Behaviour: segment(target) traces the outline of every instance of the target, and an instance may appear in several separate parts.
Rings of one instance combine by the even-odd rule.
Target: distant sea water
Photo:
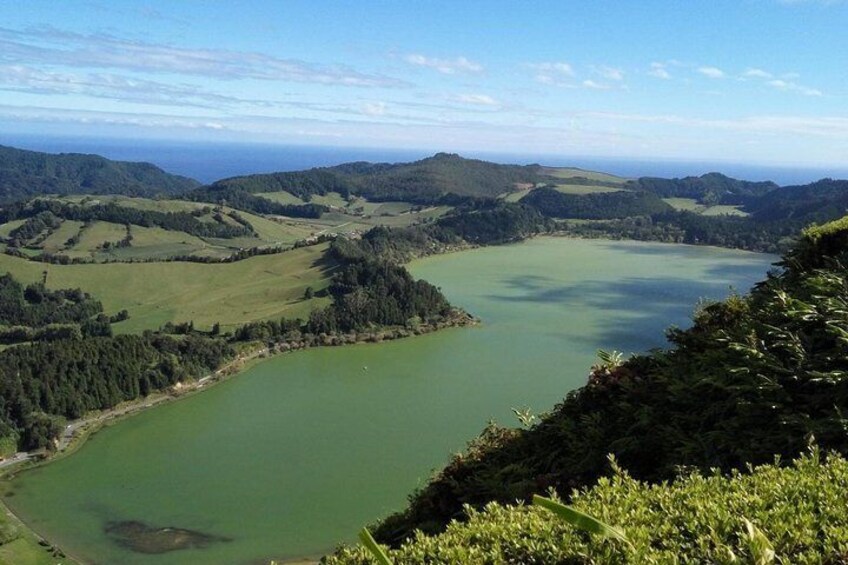
[[[91,153],[118,160],[151,162],[169,172],[190,177],[205,183],[228,177],[247,174],[299,170],[354,161],[389,162],[407,162],[431,156],[434,150],[358,148],[322,146],[299,146],[244,143],[179,142],[171,140],[142,140],[22,135],[5,135],[0,132],[0,144],[37,151]],[[552,166],[569,166],[610,173],[625,177],[655,176],[668,178],[719,172],[735,178],[754,181],[770,180],[782,185],[804,184],[824,178],[848,178],[848,168],[811,168],[741,164],[729,162],[650,160],[622,158],[480,152],[461,152],[464,157],[484,159],[500,163],[523,164],[537,163]]]

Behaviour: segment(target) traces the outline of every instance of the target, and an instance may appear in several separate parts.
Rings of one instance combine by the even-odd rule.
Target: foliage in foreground
[[[824,461],[814,452],[795,461],[789,468],[771,464],[752,469],[751,473],[734,472],[731,476],[692,473],[667,484],[652,485],[635,480],[616,466],[612,477],[601,479],[595,487],[572,494],[571,506],[624,530],[631,545],[621,540],[592,535],[575,528],[549,511],[535,506],[488,504],[481,512],[467,507],[467,522],[452,522],[443,534],[431,536],[420,533],[400,548],[387,553],[398,564],[482,563],[562,564],[741,563],[846,563],[848,555],[848,460],[833,454]],[[343,548],[323,561],[327,565],[363,565],[375,562],[365,547]]]
[[[679,467],[731,470],[769,462],[776,454],[789,459],[804,451],[808,437],[813,434],[824,449],[848,453],[848,284],[848,228],[844,221],[805,231],[796,250],[784,257],[785,271],[774,273],[746,297],[735,296],[700,309],[690,330],[669,332],[674,349],[634,357],[622,363],[609,360],[594,367],[587,385],[572,392],[549,414],[528,430],[489,427],[464,453],[456,456],[431,482],[412,495],[408,509],[383,521],[373,532],[380,542],[398,544],[418,529],[431,533],[440,532],[451,519],[462,519],[465,504],[479,508],[492,501],[511,503],[553,487],[562,493],[592,485],[605,472],[607,455],[612,453],[635,478],[655,482],[674,478]]]

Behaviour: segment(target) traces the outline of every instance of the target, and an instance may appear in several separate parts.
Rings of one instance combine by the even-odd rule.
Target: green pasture
[[[332,268],[321,261],[327,244],[293,250],[285,253],[255,257],[228,264],[207,264],[184,262],[116,263],[101,264],[56,265],[33,262],[6,255],[0,255],[0,272],[10,272],[18,279],[27,282],[39,281],[46,270],[48,288],[81,288],[101,300],[107,313],[114,313],[126,308],[131,318],[114,326],[116,331],[130,333],[157,328],[168,321],[177,322],[194,321],[198,328],[208,328],[218,321],[225,329],[256,320],[289,317],[307,317],[312,308],[326,303],[326,298],[303,300],[305,289],[310,286],[317,291],[326,287]]]
[[[695,199],[685,198],[664,198],[663,200],[677,210],[682,211],[688,211],[708,216],[728,215],[741,216],[749,216],[746,212],[742,211],[738,206],[722,205],[708,206],[698,203]]]
[[[569,167],[544,167],[542,173],[555,177],[564,179],[575,178],[584,178],[595,181],[617,184],[624,184],[628,179],[607,173],[585,170],[579,168]]]

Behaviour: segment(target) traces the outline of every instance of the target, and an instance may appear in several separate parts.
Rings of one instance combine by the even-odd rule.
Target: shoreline
[[[454,309],[449,317],[411,329],[402,327],[376,328],[370,331],[328,335],[313,336],[309,339],[282,341],[251,349],[208,374],[188,383],[179,382],[169,388],[157,391],[143,398],[131,400],[104,411],[70,422],[62,432],[57,440],[56,450],[51,454],[40,452],[24,452],[26,457],[18,458],[19,452],[13,460],[0,467],[0,493],[4,494],[18,474],[32,470],[70,456],[83,447],[90,436],[105,427],[110,426],[155,407],[185,399],[200,393],[215,385],[239,376],[256,363],[283,354],[319,347],[333,347],[390,341],[423,335],[446,329],[479,325],[480,320],[460,309]],[[5,496],[0,496],[0,507],[12,524],[22,530],[17,540],[29,538],[46,554],[52,550],[59,552],[66,557],[56,557],[54,553],[49,554],[56,559],[65,559],[78,565],[86,563],[53,543],[31,526],[6,503]],[[291,563],[318,563],[306,557],[297,559]]]

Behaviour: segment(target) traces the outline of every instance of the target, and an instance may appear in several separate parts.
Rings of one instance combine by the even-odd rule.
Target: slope
[[[199,185],[196,180],[170,174],[149,163],[113,161],[97,155],[77,154],[53,154],[19,149],[0,145],[0,204],[44,194],[122,194],[140,196],[162,194],[179,194]]]

